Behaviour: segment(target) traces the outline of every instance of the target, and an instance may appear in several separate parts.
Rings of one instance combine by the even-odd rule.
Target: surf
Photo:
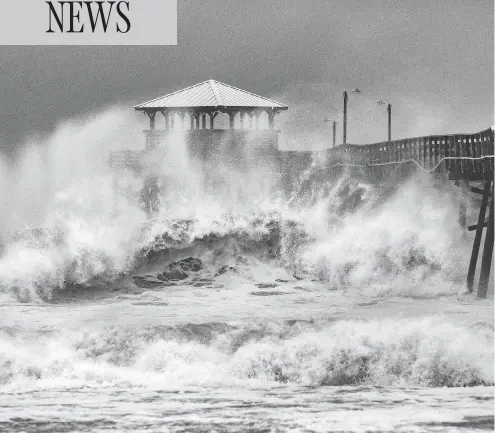
[[[469,240],[458,228],[454,215],[458,192],[449,185],[436,183],[425,176],[418,176],[392,187],[384,188],[345,175],[330,183],[322,175],[317,157],[288,195],[281,194],[274,179],[257,171],[242,174],[229,170],[219,170],[216,187],[207,189],[203,172],[197,170],[181,143],[180,133],[173,146],[167,149],[160,171],[164,188],[161,198],[162,208],[159,214],[150,219],[138,201],[139,183],[134,174],[128,172],[118,195],[114,187],[114,178],[108,167],[108,153],[118,145],[115,139],[124,124],[129,128],[129,120],[122,111],[111,110],[95,118],[63,124],[55,134],[42,142],[31,144],[15,163],[2,162],[2,195],[5,205],[1,220],[0,290],[3,298],[31,302],[49,302],[54,293],[76,287],[109,287],[153,274],[149,279],[155,279],[173,262],[191,256],[204,263],[206,278],[214,278],[219,269],[239,266],[239,260],[252,263],[251,278],[256,278],[255,269],[260,263],[282,269],[289,276],[326,282],[329,289],[340,287],[375,295],[392,294],[421,297],[461,293],[464,289],[464,259],[468,253]],[[8,211],[16,209],[20,217],[12,218]]]

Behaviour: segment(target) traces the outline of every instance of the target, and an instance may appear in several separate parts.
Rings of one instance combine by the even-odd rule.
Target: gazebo
[[[141,196],[150,215],[158,210],[160,184],[156,170],[160,165],[160,161],[165,158],[168,146],[158,146],[163,142],[173,146],[179,143],[186,145],[191,159],[201,161],[209,179],[220,165],[231,166],[241,170],[246,168],[249,163],[256,165],[262,164],[279,163],[278,136],[279,130],[275,129],[275,117],[279,112],[289,109],[286,105],[214,80],[208,80],[203,82],[135,106],[135,110],[144,113],[149,119],[149,129],[144,131],[146,138],[146,149],[139,151],[127,150],[112,152],[110,156],[110,166],[115,169],[115,190],[119,189],[119,171],[124,170],[131,170],[139,174],[143,181]],[[227,115],[228,119],[221,128],[220,120],[222,114]],[[163,129],[157,129],[158,119],[163,121]]]
[[[179,129],[186,131],[187,138],[190,144],[195,146],[220,141],[238,144],[243,142],[259,144],[266,143],[278,146],[278,132],[275,128],[275,117],[279,112],[289,109],[286,105],[269,99],[214,80],[208,80],[200,83],[135,106],[135,110],[146,114],[150,123],[149,130],[145,130],[147,149],[153,148],[166,137],[169,131]],[[228,128],[218,128],[217,116],[222,113],[228,115]],[[163,118],[163,129],[157,129],[157,114],[161,114]]]

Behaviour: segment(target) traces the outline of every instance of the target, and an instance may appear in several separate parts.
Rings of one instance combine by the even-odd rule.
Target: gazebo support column
[[[268,115],[269,129],[272,130],[274,129],[274,124],[275,114],[276,114],[273,110],[269,110],[267,113]]]
[[[210,129],[214,129],[214,120],[218,113],[214,112],[209,114],[210,118]]]
[[[230,112],[228,113],[229,117],[229,125],[230,129],[235,129],[235,120],[236,112]]]
[[[156,112],[146,112],[150,120],[150,130],[155,130],[155,124]]]
[[[181,112],[180,111],[179,116],[181,120],[181,125],[182,129],[186,129],[185,120],[185,114],[187,113],[183,112]]]
[[[206,129],[206,114],[204,113],[203,112],[201,116],[201,120],[202,126],[201,124],[202,129]]]
[[[245,129],[245,117],[246,113],[241,111],[240,114],[240,127],[241,129]]]
[[[168,112],[162,111],[163,117],[164,115],[165,123],[165,130],[169,130],[170,128],[170,117]]]
[[[156,147],[159,141],[159,138],[155,132],[155,125],[157,110],[152,110],[154,111],[145,111],[145,112],[148,116],[150,120],[150,129],[146,134],[146,150],[151,149]]]
[[[194,120],[195,122],[194,115],[191,111],[191,113],[189,113],[190,121],[190,128],[191,130],[195,129],[195,125]]]

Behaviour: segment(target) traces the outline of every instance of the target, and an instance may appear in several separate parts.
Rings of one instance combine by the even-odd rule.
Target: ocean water
[[[417,175],[400,185],[380,187],[344,172],[339,180],[330,183],[318,176],[319,160],[303,173],[288,195],[280,194],[280,181],[273,167],[256,165],[241,173],[220,164],[212,174],[190,160],[179,132],[156,174],[163,184],[160,213],[150,219],[139,205],[139,179],[130,173],[122,175],[116,188],[106,161],[108,152],[118,147],[139,147],[139,143],[127,143],[122,131],[133,122],[121,111],[113,110],[94,117],[62,124],[51,137],[31,143],[16,161],[0,162],[0,194],[5,205],[0,214],[0,432],[473,432],[494,430],[493,288],[487,301],[466,293],[465,278],[473,235],[458,227],[459,191],[452,184]],[[474,218],[478,202],[470,198],[468,218]]]

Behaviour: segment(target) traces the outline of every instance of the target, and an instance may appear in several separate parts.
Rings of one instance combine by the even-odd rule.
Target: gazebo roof
[[[135,106],[134,109],[145,111],[169,108],[179,108],[184,109],[197,108],[233,108],[244,109],[269,108],[277,110],[287,110],[288,106],[269,99],[214,80],[208,80],[203,82],[169,94]]]

